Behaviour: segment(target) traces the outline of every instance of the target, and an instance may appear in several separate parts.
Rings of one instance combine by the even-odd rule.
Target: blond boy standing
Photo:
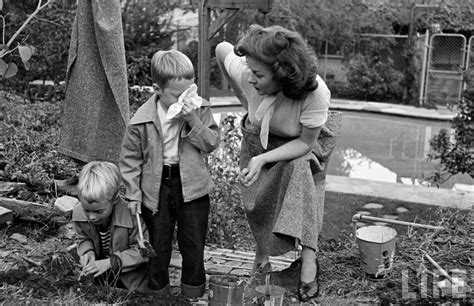
[[[170,286],[168,269],[172,252],[172,241],[175,227],[177,224],[177,242],[182,257],[181,294],[187,298],[201,297],[204,293],[206,282],[203,258],[210,202],[208,194],[214,186],[201,153],[209,153],[218,147],[220,141],[218,127],[213,118],[209,102],[197,96],[194,80],[194,68],[189,58],[179,51],[170,50],[156,52],[151,61],[151,72],[155,94],[139,108],[127,127],[123,141],[120,160],[120,167],[126,187],[126,198],[133,213],[141,213],[150,232],[150,241],[158,256],[150,258],[148,269],[149,275],[148,288],[159,295],[168,294]]]

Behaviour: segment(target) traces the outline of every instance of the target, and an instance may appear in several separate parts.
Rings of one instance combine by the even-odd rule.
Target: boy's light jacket
[[[161,126],[157,111],[157,95],[155,94],[137,110],[126,129],[123,141],[120,157],[120,166],[126,190],[125,199],[130,202],[136,201],[141,203],[153,212],[157,213],[159,206],[159,197],[161,184],[163,163],[163,140]],[[201,153],[209,153],[218,147],[220,140],[218,127],[213,118],[209,101],[203,100],[202,107],[195,110],[202,121],[195,124],[191,130],[183,119],[179,128],[179,138],[178,151],[180,160],[179,165],[183,196],[185,203],[208,194],[214,185],[207,169],[206,164]]]
[[[119,257],[122,263],[122,268],[120,278],[126,287],[131,290],[143,291],[147,290],[147,286],[146,263],[148,259],[141,256],[138,246],[139,235],[136,217],[132,215],[124,199],[115,204],[112,214],[111,225],[111,240],[110,251]],[[99,255],[100,245],[99,233],[94,225],[90,223],[81,204],[74,207],[72,219],[77,241],[77,252],[80,257],[89,250],[94,250],[97,260]],[[144,238],[148,240],[148,233],[145,225],[142,220],[142,227],[144,231]]]

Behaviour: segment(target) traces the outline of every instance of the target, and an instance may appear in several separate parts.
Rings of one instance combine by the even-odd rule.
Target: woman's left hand
[[[242,169],[242,170],[240,174],[240,179],[242,184],[247,187],[251,186],[258,178],[260,174],[261,170],[261,168],[265,165],[265,161],[259,156],[254,156],[256,157],[251,158],[247,166],[247,168]]]

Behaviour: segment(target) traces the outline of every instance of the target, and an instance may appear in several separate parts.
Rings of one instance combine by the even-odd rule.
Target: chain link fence
[[[460,34],[435,34],[431,36],[429,46],[429,53],[427,61],[427,69],[425,93],[424,98],[426,103],[438,106],[452,105],[460,100],[463,87],[463,77],[466,66],[466,58],[467,48],[466,37]]]
[[[412,86],[417,92],[412,94],[419,106],[432,107],[445,107],[454,104],[460,100],[463,89],[466,85],[464,78],[467,69],[472,69],[474,65],[474,41],[472,36],[468,41],[464,35],[443,33],[431,34],[426,30],[426,34],[414,36],[414,50],[413,62],[407,61],[405,56],[409,51],[406,35],[363,34],[360,44],[353,50],[353,54],[365,53],[367,59],[364,65],[354,66],[353,61],[354,57],[350,56],[351,60],[347,61],[343,56],[328,52],[328,48],[323,49],[319,54],[320,73],[328,82],[345,83],[347,87],[359,88],[361,92],[377,92],[385,91],[385,97],[398,97],[406,91],[407,82],[412,82]],[[354,72],[354,68],[359,69],[359,74],[363,75],[360,80],[370,82],[365,84],[357,79],[357,84],[349,78]],[[413,80],[406,78],[406,73],[413,73]],[[400,99],[394,103],[401,103],[408,102]],[[375,48],[380,48],[379,52],[373,52]],[[470,80],[471,84],[466,86],[473,86],[474,80]],[[378,57],[375,63],[374,54]],[[400,95],[393,92],[401,91]],[[362,71],[360,67],[366,70]]]

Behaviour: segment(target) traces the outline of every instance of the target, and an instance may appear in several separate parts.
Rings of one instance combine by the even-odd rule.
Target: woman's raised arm
[[[216,58],[218,65],[224,76],[227,79],[233,90],[235,95],[244,106],[248,103],[244,93],[236,81],[232,78],[224,65],[226,57],[231,53],[233,53],[234,46],[228,42],[220,42],[216,47],[215,54],[216,52]]]

